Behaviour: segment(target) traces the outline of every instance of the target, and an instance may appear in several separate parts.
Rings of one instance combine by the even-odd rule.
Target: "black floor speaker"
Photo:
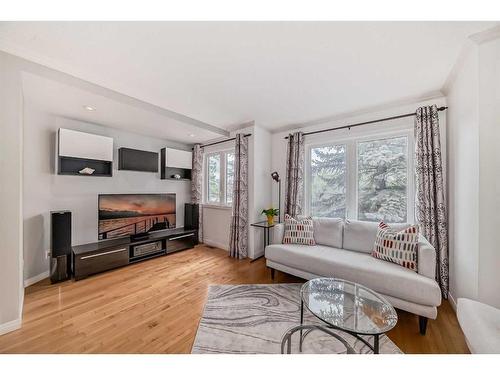
[[[51,240],[50,246],[51,250],[50,269],[50,278],[52,283],[63,281],[69,279],[71,276],[71,255],[72,251],[71,244],[71,211],[54,211],[50,213],[51,219]]]
[[[197,204],[186,203],[185,205],[184,220],[184,228],[187,229],[199,229],[199,205]]]

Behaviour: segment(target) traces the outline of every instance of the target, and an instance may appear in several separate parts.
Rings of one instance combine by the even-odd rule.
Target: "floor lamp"
[[[279,188],[278,195],[278,200],[279,198],[278,205],[278,222],[281,223],[281,182],[279,174],[276,171],[271,173],[271,176],[274,181],[278,182],[278,190]]]

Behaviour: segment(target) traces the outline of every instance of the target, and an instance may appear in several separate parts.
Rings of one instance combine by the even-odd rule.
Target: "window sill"
[[[217,209],[226,210],[232,210],[232,206],[223,205],[207,204],[203,204],[203,208]]]

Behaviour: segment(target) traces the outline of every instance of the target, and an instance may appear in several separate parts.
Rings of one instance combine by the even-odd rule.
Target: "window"
[[[230,151],[218,152],[210,153],[206,155],[206,186],[205,203],[214,205],[229,206],[232,204],[232,195],[234,176],[234,152]]]
[[[358,169],[357,174],[358,196],[358,219],[369,221],[381,221],[399,223],[407,222],[407,137],[396,137],[398,138],[382,139],[357,143],[357,159]]]
[[[310,212],[312,216],[331,217],[340,217],[345,218],[346,214],[346,145],[333,145],[331,146],[317,147],[311,148],[311,208]]]
[[[334,144],[308,146],[306,173],[306,210],[309,215],[323,217],[336,217],[356,219],[368,221],[384,221],[390,223],[399,223],[413,221],[413,178],[409,178],[413,165],[413,160],[410,147],[413,135],[407,131],[400,131],[387,137],[366,137],[350,138]]]
[[[221,170],[220,165],[221,154],[215,154],[213,155],[209,155],[207,159],[208,173],[208,187],[207,192],[208,196],[207,203],[220,203],[220,194],[221,196],[220,182],[221,178],[220,173]]]

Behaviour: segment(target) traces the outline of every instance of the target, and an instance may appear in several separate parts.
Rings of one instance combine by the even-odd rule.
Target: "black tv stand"
[[[174,252],[191,248],[195,246],[198,242],[198,231],[195,229],[176,228],[147,233],[147,237],[143,238],[132,237],[107,240],[72,247],[73,257],[73,271],[75,280],[80,280],[90,275],[98,273],[137,262],[170,254]],[[141,253],[143,249],[147,251]]]
[[[130,241],[133,242],[139,241],[141,240],[145,240],[149,239],[149,234],[148,232],[144,232],[144,233],[135,234],[131,234],[130,237]]]

